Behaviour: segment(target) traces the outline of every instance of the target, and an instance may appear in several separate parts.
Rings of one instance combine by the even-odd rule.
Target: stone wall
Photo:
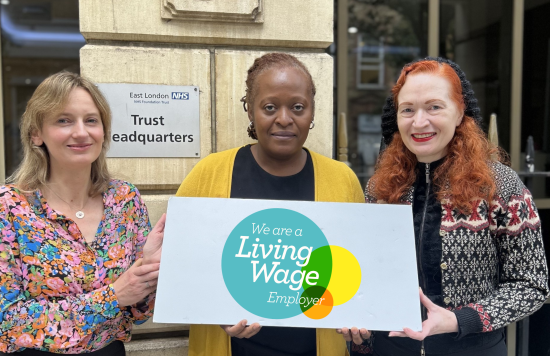
[[[323,52],[333,41],[333,0],[241,0],[237,1],[219,0],[80,0],[80,30],[88,42],[81,50],[81,72],[97,83],[129,83],[198,86],[200,90],[200,117],[201,143],[200,158],[109,158],[109,166],[114,176],[132,182],[138,186],[148,207],[153,225],[166,210],[167,201],[196,163],[210,153],[227,149],[251,142],[246,133],[248,119],[239,100],[244,95],[246,71],[256,58],[267,52],[280,51],[292,53],[305,63],[311,72],[317,87],[315,125],[306,143],[308,148],[330,157],[333,151],[333,59]],[[128,347],[130,355],[137,355],[151,348],[158,350],[157,354],[168,354],[186,347],[186,342],[175,341],[172,349],[161,349],[141,341]],[[151,333],[187,329],[187,326],[154,324],[150,321],[136,329],[136,333]]]

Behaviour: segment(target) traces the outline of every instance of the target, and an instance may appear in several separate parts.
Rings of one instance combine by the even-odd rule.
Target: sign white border
[[[262,325],[329,328],[352,326],[364,327],[374,330],[401,330],[404,326],[421,330],[421,321],[414,234],[411,207],[403,205],[390,205],[280,201],[212,198],[170,198],[169,204],[154,318],[154,322],[193,324],[234,324],[243,319],[247,319],[249,323],[258,322]],[[282,208],[294,210],[306,216],[320,227],[331,245],[341,246],[353,253],[361,265],[362,279],[358,292],[350,301],[334,308],[327,317],[317,320],[310,319],[302,314],[291,318],[278,320],[262,318],[248,312],[235,301],[226,288],[221,271],[221,258],[226,239],[237,224],[252,213],[269,208]]]

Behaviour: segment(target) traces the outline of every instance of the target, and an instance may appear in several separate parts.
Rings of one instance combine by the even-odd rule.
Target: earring
[[[309,130],[310,128],[310,130],[314,128],[315,127],[315,123],[313,119],[311,123],[310,124]]]
[[[256,134],[256,130],[252,121],[250,121],[250,124],[249,124],[247,129],[248,135],[251,138],[256,140],[258,139]]]
[[[243,108],[245,112],[248,112],[246,105],[246,95],[244,96],[239,100],[243,103]]]

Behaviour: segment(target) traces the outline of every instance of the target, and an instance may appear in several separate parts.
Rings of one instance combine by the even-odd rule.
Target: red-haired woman
[[[412,204],[414,220],[423,322],[421,332],[405,328],[401,331],[371,333],[365,329],[343,328],[344,339],[353,342],[352,351],[357,354],[402,355],[502,356],[507,355],[503,327],[536,311],[548,296],[548,275],[539,217],[531,195],[513,170],[492,158],[499,156],[496,148],[491,146],[481,128],[480,111],[470,85],[457,64],[443,58],[427,58],[405,66],[386,104],[382,118],[383,137],[387,147],[381,156],[375,173],[366,187],[367,203]]]

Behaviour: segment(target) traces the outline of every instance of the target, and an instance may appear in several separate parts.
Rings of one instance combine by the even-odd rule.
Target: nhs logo
[[[172,92],[172,94],[171,98],[174,100],[188,100],[189,98],[189,93],[187,92]]]

